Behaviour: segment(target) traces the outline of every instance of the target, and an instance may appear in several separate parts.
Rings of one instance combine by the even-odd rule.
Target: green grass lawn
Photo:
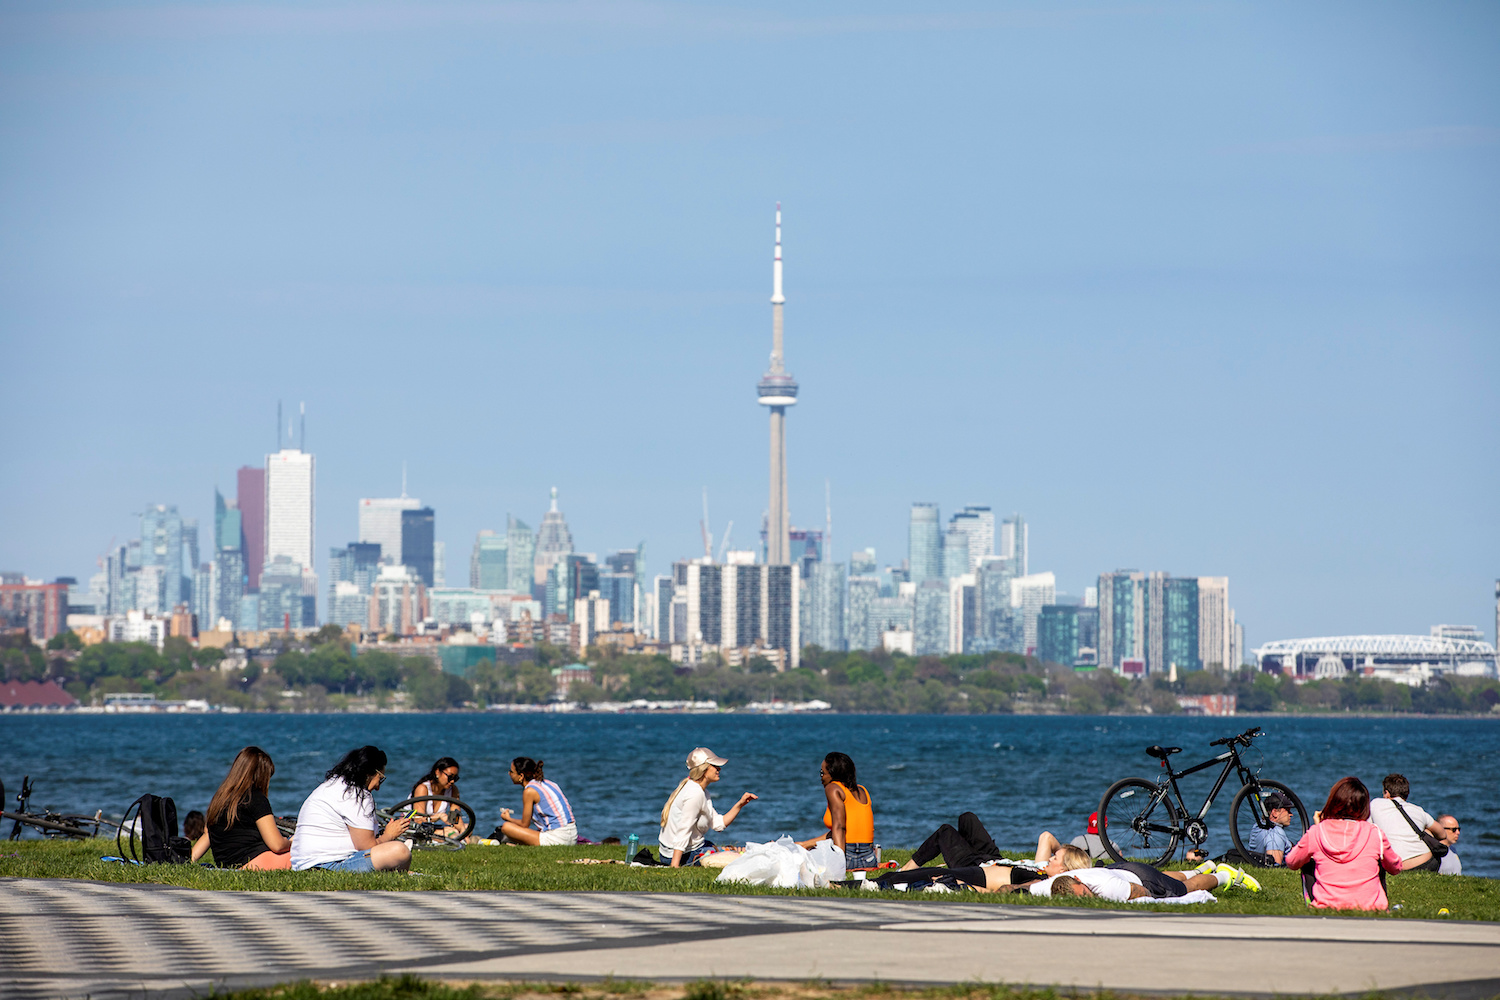
[[[413,891],[448,890],[697,892],[953,901],[1009,906],[1028,905],[1258,914],[1304,914],[1311,911],[1303,902],[1297,873],[1280,870],[1254,871],[1264,888],[1258,894],[1241,889],[1218,890],[1218,904],[1186,907],[1151,904],[1115,904],[1095,899],[1046,900],[1024,894],[963,893],[948,895],[858,892],[843,890],[785,890],[716,883],[717,871],[708,869],[631,868],[624,865],[579,865],[567,863],[576,858],[624,858],[623,847],[582,846],[566,848],[468,847],[460,851],[417,851],[411,876],[396,873],[266,872],[221,871],[193,865],[156,865],[140,867],[99,860],[116,852],[114,841],[26,841],[0,842],[0,877],[85,879],[110,882],[167,884],[204,889],[251,891],[298,891],[364,889]],[[1382,914],[1359,914],[1386,919],[1500,920],[1500,880],[1417,872],[1392,876],[1387,883],[1390,901],[1401,908]],[[886,857],[904,862],[909,852],[886,850]]]

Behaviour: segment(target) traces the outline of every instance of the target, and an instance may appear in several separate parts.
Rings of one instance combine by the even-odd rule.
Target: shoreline
[[[1481,719],[1500,722],[1500,712],[1464,713],[1367,712],[1245,712],[1232,715],[1207,715],[1196,713],[1165,714],[1142,712],[1094,715],[1057,712],[943,713],[843,712],[831,709],[814,711],[710,710],[679,709],[595,711],[585,708],[558,708],[542,705],[478,709],[416,710],[403,708],[353,708],[311,711],[247,710],[231,707],[211,707],[205,710],[157,709],[128,709],[110,710],[92,706],[58,710],[0,711],[0,718],[117,717],[198,717],[232,715],[257,716],[339,716],[378,715],[425,716],[482,716],[513,717],[517,715],[584,717],[714,717],[731,716],[749,718],[871,717],[892,718],[962,718],[1165,719],[1412,719],[1435,720]]]

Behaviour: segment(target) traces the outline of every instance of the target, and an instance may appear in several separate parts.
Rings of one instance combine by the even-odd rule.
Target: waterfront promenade
[[[937,899],[881,900],[675,894],[455,892],[214,892],[173,887],[54,880],[0,879],[0,995],[12,1000],[64,997],[201,996],[213,990],[305,979],[340,982],[405,972],[449,980],[630,978],[660,981],[708,977],[939,984],[973,980],[1159,993],[1231,993],[1251,995],[1358,994],[1381,989],[1466,1000],[1500,995],[1500,925],[1475,923],[1112,911],[949,902]]]

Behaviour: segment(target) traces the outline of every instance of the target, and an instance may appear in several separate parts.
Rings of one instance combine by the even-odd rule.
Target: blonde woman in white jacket
[[[715,810],[707,792],[707,786],[720,780],[722,767],[728,762],[705,747],[694,748],[685,761],[690,774],[680,782],[662,809],[659,844],[664,859],[670,851],[670,867],[697,865],[701,857],[716,850],[716,845],[705,836],[711,831],[722,831],[737,817],[744,805],[758,798],[754,793],[745,792],[731,809],[721,815]]]

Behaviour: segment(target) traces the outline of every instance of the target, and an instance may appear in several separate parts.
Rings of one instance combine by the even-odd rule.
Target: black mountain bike
[[[1292,822],[1284,832],[1294,845],[1308,828],[1308,815],[1296,794],[1284,783],[1261,778],[1242,761],[1239,747],[1249,748],[1264,731],[1258,726],[1241,734],[1213,741],[1209,746],[1225,746],[1227,750],[1212,759],[1180,771],[1172,770],[1168,759],[1182,748],[1155,745],[1145,748],[1146,754],[1159,759],[1164,773],[1155,782],[1139,777],[1122,779],[1110,787],[1099,804],[1100,832],[1104,847],[1116,861],[1145,860],[1154,865],[1170,859],[1185,840],[1200,849],[1208,837],[1207,814],[1232,772],[1242,784],[1231,804],[1229,833],[1235,849],[1245,858],[1252,858],[1251,833],[1257,827],[1264,831],[1272,826],[1264,799],[1273,792],[1283,793],[1291,802]],[[1223,763],[1223,769],[1196,815],[1187,809],[1177,784],[1178,779]]]
[[[41,813],[31,813],[30,799],[35,788],[26,775],[23,779],[21,790],[16,797],[17,807],[16,811],[0,811],[0,818],[13,821],[9,836],[9,840],[20,840],[25,829],[29,828],[48,838],[86,839],[106,835],[117,828],[117,824],[102,817],[102,813],[97,813],[93,816],[59,814],[45,807]],[[0,804],[4,799],[4,786],[0,783]]]

